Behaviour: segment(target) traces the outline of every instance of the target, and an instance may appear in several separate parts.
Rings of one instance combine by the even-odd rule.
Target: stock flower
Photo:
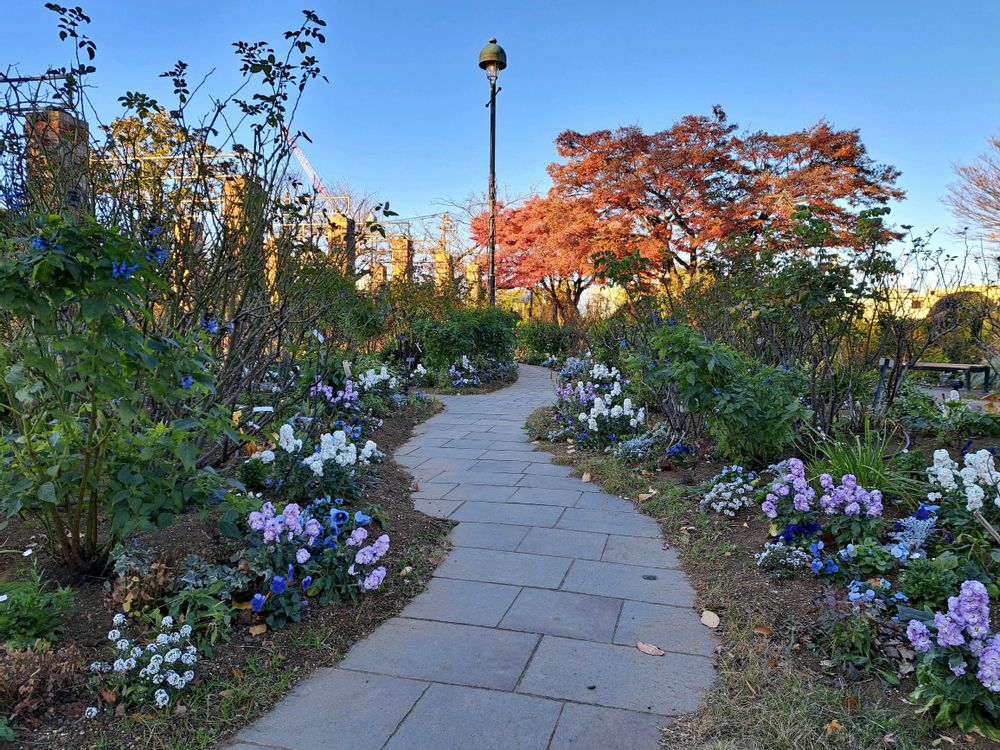
[[[910,620],[907,627],[906,633],[914,650],[920,653],[924,653],[931,650],[933,646],[928,628],[921,622],[917,620]]]
[[[309,551],[304,548],[300,548],[296,553],[296,561],[300,564],[304,564],[310,559],[311,555]]]
[[[998,638],[994,637],[983,650],[979,659],[977,678],[982,685],[988,690],[995,693],[1000,692],[1000,646],[997,642]]]
[[[959,646],[965,643],[965,639],[962,633],[962,623],[956,620],[952,614],[944,614],[939,612],[934,615],[934,623],[937,630],[937,641],[940,646]]]

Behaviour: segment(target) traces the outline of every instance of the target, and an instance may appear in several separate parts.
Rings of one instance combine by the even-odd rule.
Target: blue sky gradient
[[[520,2],[346,2],[302,0],[328,21],[328,39],[318,53],[331,84],[319,83],[310,91],[297,123],[315,142],[305,146],[312,163],[328,183],[346,182],[389,199],[402,216],[440,212],[442,201],[485,189],[487,170],[487,82],[476,64],[479,48],[494,34],[509,53],[509,66],[500,79],[498,171],[501,190],[517,196],[549,187],[544,167],[555,158],[552,140],[562,129],[592,130],[634,123],[650,131],[664,128],[686,113],[706,113],[718,102],[740,126],[777,132],[802,128],[824,117],[839,128],[859,128],[873,158],[900,167],[907,199],[893,210],[893,220],[925,231],[940,227],[941,244],[956,242],[944,233],[956,224],[941,202],[955,164],[969,161],[985,149],[985,138],[1000,130],[1000,1],[982,0],[942,3],[935,0],[843,0],[837,3],[709,0],[682,2],[652,0]],[[180,58],[192,64],[192,80],[215,67],[208,89],[222,95],[239,79],[231,42],[238,39],[280,41],[281,31],[298,24],[300,3],[283,0],[172,0],[72,0],[81,3],[94,20],[89,32],[99,46],[93,101],[110,117],[123,91],[140,90],[169,101],[169,84],[156,76]],[[65,63],[69,48],[58,41],[54,17],[39,0],[3,0],[0,44],[5,60],[27,74]]]

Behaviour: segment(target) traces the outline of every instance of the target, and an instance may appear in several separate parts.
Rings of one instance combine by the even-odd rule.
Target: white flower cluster
[[[262,450],[264,451],[259,451],[252,454],[251,459],[256,459],[265,464],[270,464],[274,462],[276,457],[274,452],[271,450]]]
[[[124,631],[127,619],[120,613],[113,618],[113,627],[107,634],[107,639],[114,644],[115,656],[113,663],[95,662],[89,665],[89,671],[100,674],[109,674],[119,681],[133,680],[140,685],[154,691],[152,699],[157,708],[163,708],[170,703],[170,693],[164,688],[168,687],[176,691],[182,690],[196,678],[193,669],[198,660],[197,649],[190,641],[192,630],[188,623],[174,630],[174,620],[169,616],[163,618],[156,638],[144,646],[131,642]],[[85,713],[90,718],[95,716],[97,712],[96,708]]]
[[[794,546],[788,545],[781,539],[765,544],[763,551],[754,555],[757,564],[775,578],[784,578],[793,577],[799,572],[808,568],[812,561],[812,555],[805,550]]]
[[[302,440],[295,438],[293,427],[286,423],[279,430],[279,439],[278,444],[280,448],[289,453],[297,453],[302,447]]]
[[[1000,474],[995,467],[994,457],[987,449],[965,454],[963,468],[951,458],[947,450],[939,449],[933,453],[933,465],[927,469],[928,480],[935,489],[927,494],[928,501],[932,503],[939,501],[947,495],[954,497],[960,495],[965,498],[967,511],[974,512],[981,510],[988,493],[994,504],[1000,507]]]
[[[390,390],[395,390],[397,386],[397,379],[389,373],[387,366],[384,365],[377,371],[373,368],[367,370],[359,375],[356,381],[362,391],[372,391],[385,382]]]
[[[418,363],[415,367],[413,371],[413,375],[420,377],[426,376],[428,373],[427,369],[424,367],[422,363]]]
[[[596,432],[608,427],[613,422],[628,420],[628,427],[635,428],[645,423],[645,412],[644,407],[635,409],[631,399],[626,397],[620,405],[613,404],[611,394],[605,397],[597,396],[589,412],[581,412],[578,417],[580,422],[586,422],[590,430]]]
[[[712,488],[704,495],[699,504],[702,510],[710,508],[723,515],[732,517],[741,509],[753,505],[755,501],[755,495],[753,482],[756,476],[753,472],[748,472],[742,467],[738,465],[731,465],[723,468],[721,473],[712,478]]]
[[[314,453],[303,460],[303,464],[312,470],[317,477],[324,477],[324,466],[330,461],[342,467],[350,467],[360,463],[367,466],[372,460],[380,460],[383,456],[382,452],[378,450],[377,444],[371,440],[366,441],[359,451],[357,444],[350,442],[344,431],[340,430],[331,433],[324,433],[320,438],[320,445]]]

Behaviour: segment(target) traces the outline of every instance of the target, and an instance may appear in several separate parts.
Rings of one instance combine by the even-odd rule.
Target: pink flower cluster
[[[792,505],[795,511],[804,512],[811,510],[816,494],[806,480],[804,464],[799,458],[791,458],[788,463],[788,472],[771,484],[769,491],[761,505],[761,510],[770,518],[776,518],[778,514],[778,503],[784,498],[792,497]]]
[[[839,486],[834,484],[832,477],[828,474],[822,474],[819,479],[824,492],[820,499],[820,505],[827,514],[843,513],[848,516],[857,516],[863,514],[870,518],[881,517],[883,510],[883,496],[879,490],[867,490],[859,485],[855,476],[850,474],[843,475]]]

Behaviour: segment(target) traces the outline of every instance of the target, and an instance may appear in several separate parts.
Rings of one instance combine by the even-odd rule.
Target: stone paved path
[[[533,450],[521,427],[527,415],[553,399],[549,370],[522,366],[517,384],[493,394],[445,397],[446,410],[417,428],[415,436],[396,453],[396,460],[411,469],[420,486],[414,501],[426,513],[459,521],[450,536],[454,548],[436,571],[426,591],[350,651],[337,668],[318,669],[269,714],[241,732],[230,750],[273,748],[296,750],[581,750],[650,749],[659,747],[658,727],[670,716],[694,710],[713,680],[713,638],[693,609],[694,593],[678,567],[675,552],[663,549],[657,524],[626,501],[572,477],[546,453]],[[662,658],[643,655],[634,645],[641,639],[668,651]]]

